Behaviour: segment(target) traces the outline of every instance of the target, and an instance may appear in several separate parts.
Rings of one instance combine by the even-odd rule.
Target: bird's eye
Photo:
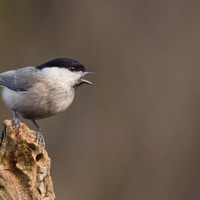
[[[76,70],[74,66],[70,66],[68,69],[73,72],[74,71]]]

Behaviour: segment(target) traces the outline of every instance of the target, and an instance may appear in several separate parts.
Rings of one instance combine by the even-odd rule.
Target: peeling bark
[[[51,200],[55,199],[53,184],[50,174],[50,167],[51,163],[47,153],[44,146],[39,146],[36,140],[36,135],[35,131],[31,130],[24,124],[20,122],[20,128],[17,128],[12,125],[12,121],[6,120],[2,131],[0,151],[0,200]]]

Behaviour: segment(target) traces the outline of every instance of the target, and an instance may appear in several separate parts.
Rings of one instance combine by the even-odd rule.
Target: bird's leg
[[[20,126],[20,122],[19,118],[15,109],[12,109],[13,117],[12,124],[17,128],[21,127]]]
[[[45,145],[44,138],[42,132],[40,128],[36,122],[37,121],[33,120],[32,121],[36,128],[36,132],[37,136],[36,134],[36,139],[40,145]]]

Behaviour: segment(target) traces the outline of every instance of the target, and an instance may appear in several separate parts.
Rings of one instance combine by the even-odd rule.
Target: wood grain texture
[[[36,135],[35,131],[31,130],[24,124],[20,122],[20,128],[17,128],[12,125],[12,121],[6,120],[4,124],[1,137],[0,156],[0,199],[3,200],[51,200],[55,199],[55,195],[53,187],[53,183],[50,174],[50,168],[51,162],[45,149],[45,146],[38,146],[38,143],[36,141]]]

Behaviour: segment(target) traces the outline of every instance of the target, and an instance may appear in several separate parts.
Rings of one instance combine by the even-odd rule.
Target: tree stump
[[[46,151],[44,146],[39,146],[36,140],[36,132],[30,129],[24,124],[20,122],[20,128],[16,128],[16,127],[12,125],[12,121],[6,120],[3,127],[0,146],[0,200],[51,200],[55,199],[55,195],[53,187],[53,183],[50,174],[50,168],[51,162]]]

